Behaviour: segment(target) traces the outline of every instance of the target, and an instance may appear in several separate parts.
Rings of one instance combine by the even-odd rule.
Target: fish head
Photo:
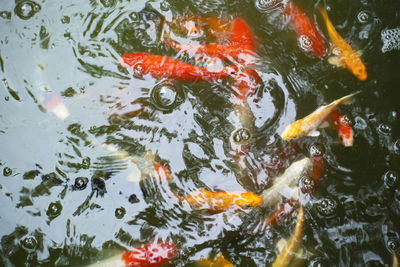
[[[253,207],[260,206],[262,202],[262,198],[259,196],[251,192],[242,192],[234,199],[234,203],[239,206],[243,209],[247,209],[251,207]]]
[[[119,60],[120,65],[127,68],[132,67],[136,73],[142,74],[145,70],[146,60],[148,60],[151,55],[147,53],[143,53],[139,52],[137,53],[132,53],[123,55]]]
[[[367,74],[366,68],[364,64],[360,61],[355,64],[354,65],[352,69],[353,74],[360,80],[362,81],[366,80],[368,75]]]
[[[296,121],[291,124],[287,126],[286,127],[281,135],[281,136],[283,140],[287,140],[295,138],[300,136],[301,134],[301,123],[298,122],[300,121]]]

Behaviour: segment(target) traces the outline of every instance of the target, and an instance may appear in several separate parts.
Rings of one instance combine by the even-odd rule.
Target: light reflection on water
[[[3,3],[0,12],[0,89],[0,140],[1,264],[8,265],[74,266],[88,264],[114,253],[156,240],[175,242],[180,251],[172,266],[188,266],[199,258],[220,251],[236,266],[262,266],[273,262],[277,253],[276,244],[280,238],[290,236],[296,220],[289,220],[282,226],[258,230],[259,223],[272,208],[250,210],[237,215],[232,211],[216,214],[199,213],[175,197],[175,193],[184,195],[199,188],[228,191],[245,190],[259,193],[296,158],[314,153],[316,143],[323,152],[325,163],[323,181],[307,206],[305,229],[302,247],[311,267],[319,263],[331,266],[366,265],[382,266],[391,262],[391,250],[399,251],[399,153],[398,95],[397,89],[398,51],[382,54],[381,30],[398,27],[394,10],[379,6],[373,1],[329,3],[332,21],[345,39],[362,51],[370,78],[362,84],[343,69],[336,68],[302,50],[288,22],[277,8],[260,12],[254,3],[214,1],[175,2],[163,1],[93,1],[85,3],[16,1]],[[135,77],[133,71],[120,67],[118,60],[121,55],[138,51],[170,56],[194,64],[196,59],[160,44],[163,22],[183,14],[203,14],[230,19],[239,15],[248,22],[258,42],[256,69],[263,82],[263,87],[249,97],[249,107],[255,118],[251,123],[250,152],[245,158],[245,168],[238,168],[231,135],[242,126],[229,100],[231,89],[228,82],[168,83],[159,100],[151,98],[164,82],[150,77]],[[285,143],[278,136],[287,124],[310,113],[319,106],[356,90],[363,91],[354,104],[341,110],[349,116],[356,134],[354,147],[344,148],[339,144],[334,129],[323,129],[320,136]],[[173,182],[141,177],[139,173],[152,168],[152,160],[156,160],[167,166],[173,177]],[[69,113],[62,115],[47,110],[43,101],[48,95],[60,97]],[[313,1],[298,3],[324,30]],[[154,159],[145,158],[151,149]],[[114,150],[105,149],[104,144],[112,146]],[[87,179],[87,185],[77,186]]]

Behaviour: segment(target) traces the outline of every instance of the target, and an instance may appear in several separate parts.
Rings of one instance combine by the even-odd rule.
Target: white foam
[[[382,50],[381,48],[382,53],[383,53],[394,50],[400,50],[400,27],[396,27],[398,28],[390,29],[386,29],[381,32],[381,39],[383,43]]]

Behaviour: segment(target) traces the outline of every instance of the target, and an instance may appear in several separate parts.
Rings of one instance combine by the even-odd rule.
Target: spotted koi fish
[[[294,122],[286,127],[281,136],[283,140],[287,140],[300,137],[307,135],[314,135],[316,129],[322,125],[326,120],[337,108],[341,104],[349,104],[352,102],[351,99],[358,92],[343,97],[327,105],[322,106],[309,115],[301,119]]]
[[[128,68],[133,68],[134,72],[140,75],[150,74],[153,78],[170,78],[185,81],[213,81],[226,78],[235,72],[235,67],[226,67],[216,71],[211,71],[206,69],[181,62],[172,58],[141,52],[134,53],[123,55],[120,60],[121,65]]]
[[[318,8],[325,22],[328,34],[330,39],[332,43],[332,51],[338,55],[333,57],[328,60],[331,64],[346,68],[356,76],[359,80],[363,81],[367,79],[367,72],[365,66],[358,55],[354,52],[352,48],[339,34],[335,29],[330,20],[327,12],[325,8],[320,6]]]

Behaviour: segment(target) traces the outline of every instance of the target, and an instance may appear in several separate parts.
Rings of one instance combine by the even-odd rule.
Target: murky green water
[[[356,50],[360,50],[368,72],[368,80],[360,82],[346,70],[337,68],[302,51],[297,44],[296,36],[279,9],[258,10],[253,1],[127,1],[105,0],[75,1],[1,1],[0,14],[0,204],[0,266],[83,266],[125,250],[156,240],[174,242],[180,251],[170,266],[191,266],[197,259],[221,252],[236,266],[270,266],[277,254],[276,244],[281,237],[289,237],[295,223],[295,214],[281,226],[258,230],[258,225],[273,208],[243,212],[238,216],[232,211],[215,214],[199,213],[177,199],[173,192],[184,195],[198,188],[223,191],[244,190],[259,193],[294,160],[310,154],[310,149],[318,148],[324,151],[324,177],[317,190],[305,207],[305,223],[301,247],[306,255],[305,266],[380,266],[391,265],[393,250],[400,254],[400,167],[400,130],[399,117],[400,51],[382,52],[381,30],[400,27],[398,0],[328,1],[330,18],[338,31]],[[173,57],[194,64],[194,59],[158,42],[165,22],[184,15],[218,16],[228,20],[240,16],[249,24],[258,43],[256,69],[265,85],[248,99],[254,118],[250,151],[244,170],[239,170],[231,146],[232,134],[239,125],[229,99],[231,95],[229,82],[175,83],[176,93],[167,90],[158,95],[153,88],[160,88],[160,81],[147,76],[141,80],[118,64],[120,55],[135,52],[146,52]],[[353,105],[343,107],[342,111],[351,119],[355,133],[354,147],[345,148],[338,141],[336,132],[331,128],[323,129],[319,137],[309,137],[284,143],[279,136],[287,124],[308,114],[319,106],[356,91],[361,91]],[[149,178],[138,182],[138,168],[147,169],[145,155],[151,149],[155,159],[169,168],[173,177],[172,183]],[[294,2],[316,19],[318,28],[325,29],[314,0]],[[51,99],[60,99],[67,109],[57,114],[47,103]]]

